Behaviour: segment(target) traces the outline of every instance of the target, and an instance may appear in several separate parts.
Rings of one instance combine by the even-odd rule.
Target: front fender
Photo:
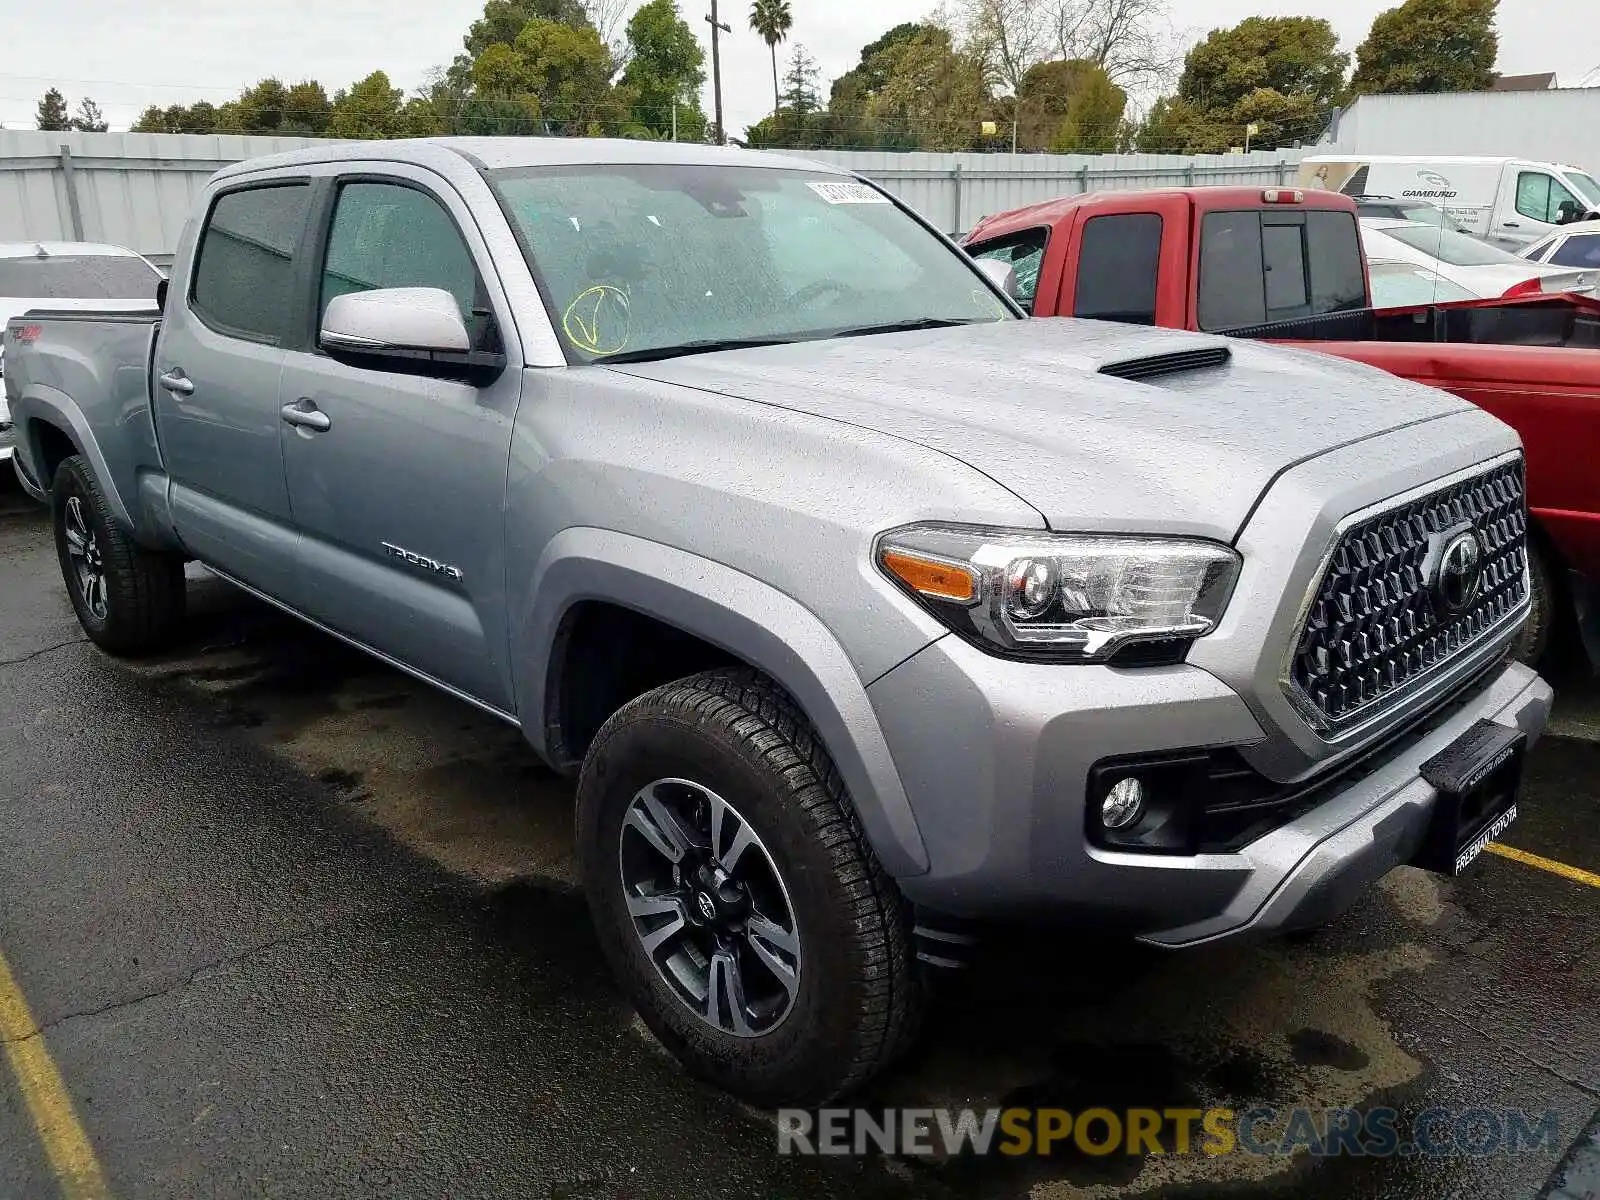
[[[714,561],[638,537],[603,529],[574,527],[552,538],[532,571],[527,612],[513,625],[511,650],[521,724],[528,738],[543,741],[553,645],[563,617],[578,602],[601,601],[631,608],[709,642],[768,674],[791,694],[817,730],[850,791],[863,827],[889,874],[900,877],[924,873],[930,864],[908,799],[862,680],[834,635],[807,608],[762,581]]]
[[[50,425],[67,434],[74,444],[77,453],[83,457],[112,510],[113,517],[126,528],[133,529],[133,522],[109,465],[85,415],[71,396],[49,385],[29,382],[12,405],[12,416],[20,435],[17,448],[27,474],[47,494],[52,481],[45,476],[40,448],[40,424]]]

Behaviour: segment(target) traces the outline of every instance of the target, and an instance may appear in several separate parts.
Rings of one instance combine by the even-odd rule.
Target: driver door
[[[512,365],[486,387],[429,373],[428,364],[404,370],[394,363],[354,365],[323,353],[314,331],[310,346],[286,356],[278,399],[285,416],[280,431],[290,502],[301,537],[301,606],[307,615],[504,715],[514,708],[507,662],[503,507],[512,430],[520,389],[520,372]],[[329,301],[340,294],[386,287],[441,287],[457,300],[476,350],[501,348],[505,298],[490,289],[487,251],[464,203],[426,171],[394,168],[395,174],[348,176],[332,179],[322,199],[315,266],[317,329]],[[294,421],[293,412],[323,414],[314,425]]]

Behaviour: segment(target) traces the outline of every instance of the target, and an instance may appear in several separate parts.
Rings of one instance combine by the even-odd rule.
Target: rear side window
[[[1206,213],[1201,230],[1198,325],[1206,331],[1224,331],[1297,318],[1360,309],[1366,305],[1366,282],[1354,215],[1347,212],[1320,211],[1266,214],[1250,211]]]
[[[208,324],[227,334],[276,344],[284,338],[294,305],[295,259],[308,210],[310,185],[299,183],[248,189],[226,193],[217,199],[201,237],[191,291],[191,307]]]
[[[1049,228],[1037,228],[997,241],[970,247],[969,252],[974,258],[996,260],[1012,266],[1016,273],[1018,290],[1017,299],[1031,314],[1034,310],[1042,265],[1050,233]]]
[[[1102,319],[1154,325],[1163,222],[1159,214],[1124,214],[1095,217],[1085,223],[1080,250],[1073,316]]]
[[[1568,238],[1548,261],[1554,265],[1587,268],[1600,267],[1600,233],[1593,234],[1574,235]]]

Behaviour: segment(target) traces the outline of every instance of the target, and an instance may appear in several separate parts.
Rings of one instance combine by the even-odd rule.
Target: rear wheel
[[[914,1035],[920,1002],[904,904],[867,845],[839,775],[804,717],[785,693],[754,671],[732,670],[701,674],[658,689],[628,704],[603,726],[586,758],[578,791],[578,837],[586,887],[600,940],[620,982],[650,1029],[694,1075],[759,1105],[817,1104],[858,1086],[892,1060]]]
[[[185,583],[182,558],[141,547],[113,521],[107,501],[81,456],[70,456],[58,466],[51,489],[54,530],[59,561],[70,599],[85,633],[100,647],[115,654],[132,654],[157,648],[168,640],[185,613]]]

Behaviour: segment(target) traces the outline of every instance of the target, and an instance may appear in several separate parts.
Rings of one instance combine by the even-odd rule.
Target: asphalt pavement
[[[1600,1190],[1600,1022],[1600,888],[1493,855],[1457,882],[1402,868],[1329,929],[1261,944],[1166,954],[1067,938],[1034,944],[1020,961],[945,986],[919,1050],[856,1104],[880,1106],[1392,1107],[1407,1119],[1435,1107],[1554,1110],[1560,1134],[1535,1151],[1433,1159],[1220,1155],[919,1159],[778,1157],[772,1118],[690,1082],[651,1040],[609,981],[574,882],[570,786],[550,776],[512,730],[197,574],[186,644],[154,661],[116,663],[85,643],[63,595],[46,521],[12,486],[0,494],[0,945],[112,1195],[123,1197],[263,1196],[368,1197],[1110,1197],[1150,1195],[1295,1197],[1582,1197]],[[1521,817],[1505,841],[1556,863],[1600,874],[1600,687],[1562,686],[1555,730],[1530,757]],[[0,1056],[0,1197],[54,1197],[61,1180],[26,1094]]]

